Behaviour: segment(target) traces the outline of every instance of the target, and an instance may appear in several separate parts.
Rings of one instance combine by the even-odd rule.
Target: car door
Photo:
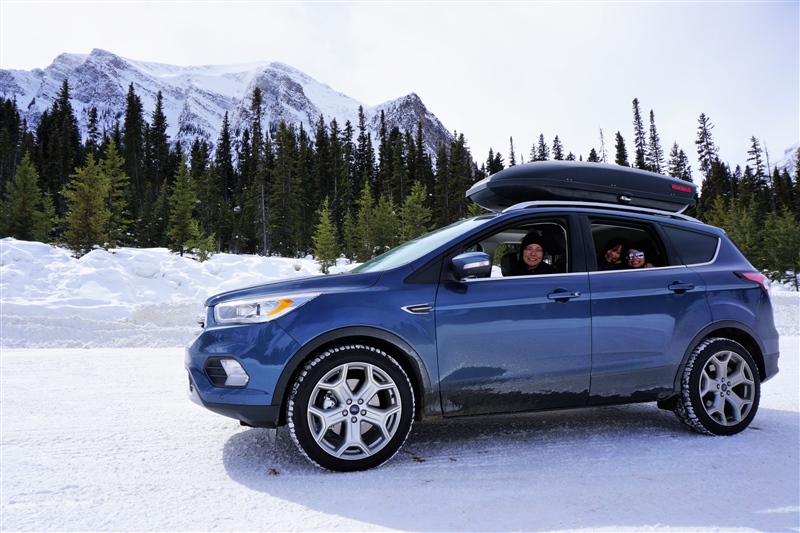
[[[673,390],[678,371],[687,347],[699,330],[710,321],[710,311],[706,300],[704,283],[698,274],[680,263],[674,255],[670,254],[655,224],[634,225],[623,221],[594,221],[591,225],[594,234],[602,226],[606,235],[615,232],[627,236],[628,241],[648,239],[655,253],[655,268],[624,269],[590,273],[592,328],[592,374],[589,404],[656,400],[669,395]]]
[[[437,345],[443,413],[448,416],[509,412],[556,407],[583,405],[587,402],[591,360],[590,307],[588,274],[583,271],[558,274],[443,281],[439,287],[435,307]],[[567,270],[575,270],[574,261]]]

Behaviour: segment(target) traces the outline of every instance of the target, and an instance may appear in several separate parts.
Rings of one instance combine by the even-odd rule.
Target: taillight
[[[765,291],[770,296],[770,281],[767,277],[760,273],[756,272],[735,272],[736,275],[741,278],[758,283]]]

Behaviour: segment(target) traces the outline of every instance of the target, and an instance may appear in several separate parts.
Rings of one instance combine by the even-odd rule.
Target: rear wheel
[[[757,411],[760,397],[760,381],[757,367],[748,351],[740,344],[729,339],[713,338],[705,341],[698,346],[688,360],[681,383],[681,394],[675,405],[675,412],[679,419],[698,432],[714,435],[731,435],[741,432],[750,424]]]
[[[324,468],[336,471],[352,471],[365,470],[382,464],[394,456],[406,439],[412,426],[414,410],[414,396],[408,377],[398,363],[384,351],[365,345],[348,345],[329,349],[306,364],[293,385],[287,408],[287,418],[292,438],[298,447],[311,461]]]

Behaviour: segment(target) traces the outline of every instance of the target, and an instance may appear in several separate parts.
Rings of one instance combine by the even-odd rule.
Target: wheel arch
[[[286,425],[286,407],[292,384],[305,363],[318,353],[336,345],[351,344],[366,344],[384,351],[395,359],[401,366],[410,380],[415,397],[415,419],[419,420],[427,416],[434,416],[441,412],[438,402],[438,394],[432,387],[430,377],[422,358],[408,343],[396,335],[388,331],[370,327],[346,327],[327,332],[306,343],[287,363],[276,385],[274,398],[280,401],[278,425]]]
[[[765,380],[766,370],[764,358],[764,348],[759,341],[757,336],[753,330],[744,324],[734,321],[721,321],[709,325],[700,332],[687,347],[675,379],[674,388],[676,395],[680,390],[680,380],[690,356],[701,343],[710,338],[718,337],[730,339],[742,345],[749,353],[757,366],[760,380]]]

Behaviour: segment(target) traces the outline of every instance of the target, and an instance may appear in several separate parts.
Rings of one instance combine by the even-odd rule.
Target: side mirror
[[[491,273],[492,267],[491,259],[488,254],[481,252],[466,252],[457,256],[452,259],[452,266],[458,278],[462,279],[482,277],[489,277]]]

